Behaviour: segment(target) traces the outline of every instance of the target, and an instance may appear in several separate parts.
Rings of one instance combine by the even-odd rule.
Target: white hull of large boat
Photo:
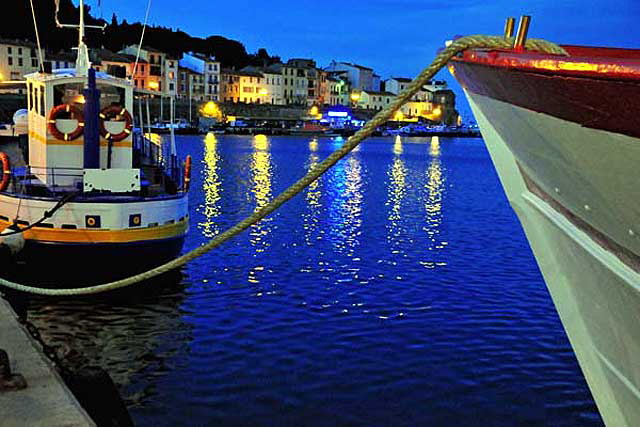
[[[636,255],[633,225],[624,220],[625,215],[631,215],[638,205],[638,198],[618,199],[614,205],[610,199],[612,194],[620,191],[620,182],[637,184],[637,175],[625,176],[625,165],[638,164],[640,140],[593,129],[476,94],[466,93],[510,203],[519,217],[573,348],[603,419],[608,426],[640,426],[640,276],[628,258],[621,258],[618,243],[632,249],[627,254]],[[523,175],[529,172],[537,176],[555,179],[552,197],[547,198],[531,189]],[[609,150],[610,170],[605,171],[586,168],[579,161]],[[568,205],[582,197],[588,197],[595,185],[605,192],[593,195],[593,204],[567,206],[549,200],[566,200]],[[602,237],[620,237],[611,245],[603,244]],[[558,165],[571,171],[565,175],[557,169]],[[608,177],[618,174],[617,181],[605,182]],[[568,213],[580,208],[581,212],[576,217]],[[610,218],[624,218],[614,224]],[[553,151],[534,151],[547,148],[553,147]],[[627,161],[617,162],[616,159],[625,157]]]

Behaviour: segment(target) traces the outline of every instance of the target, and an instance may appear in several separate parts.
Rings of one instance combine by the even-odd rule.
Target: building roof
[[[273,74],[281,74],[283,65],[282,63],[274,63],[262,69],[263,74],[264,73]]]
[[[16,46],[20,46],[36,48],[36,44],[28,40],[9,39],[1,38],[0,39],[0,44]]]
[[[292,58],[287,61],[286,65],[287,67],[304,68],[315,68],[316,64],[315,60],[310,59],[296,58]]]
[[[186,54],[198,59],[202,60],[206,62],[218,62],[215,57],[210,56],[197,52],[188,52]]]
[[[263,77],[263,75],[257,68],[250,66],[246,66],[248,67],[245,67],[239,71],[238,70],[238,75],[244,76],[257,77]]]
[[[106,49],[91,49],[91,56],[95,58],[100,61],[116,62],[125,63],[130,63],[135,62],[135,56],[126,54],[116,53]],[[147,63],[140,57],[139,62],[142,63]]]
[[[388,80],[395,80],[399,82],[406,83],[408,83],[412,81],[412,79],[411,78],[399,77],[393,77]]]
[[[339,64],[343,64],[357,68],[364,70],[373,71],[373,69],[368,67],[362,66],[357,64],[345,62],[338,62]]]
[[[153,47],[149,46],[142,46],[142,49],[148,51],[148,52],[164,54],[166,53],[162,51]]]

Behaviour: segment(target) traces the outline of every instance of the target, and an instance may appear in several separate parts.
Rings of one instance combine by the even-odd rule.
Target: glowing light
[[[313,105],[309,111],[309,115],[313,116],[317,116],[319,112],[318,107],[314,105],[314,107]]]
[[[265,96],[269,93],[268,92],[266,88],[260,88],[258,91],[258,95],[261,96]]]
[[[199,109],[200,113],[203,117],[209,118],[222,119],[222,112],[218,106],[214,101],[210,101],[206,103]]]
[[[85,99],[83,95],[77,95],[70,101],[73,103],[83,104],[85,103]]]
[[[318,142],[317,138],[313,138],[309,143],[309,147],[310,151],[314,152],[317,151],[318,147]]]
[[[350,98],[353,102],[357,102],[360,98],[361,97],[360,93],[356,92],[352,92],[350,96]]]
[[[429,152],[430,156],[436,157],[440,156],[440,145],[439,136],[433,136],[431,139],[430,144],[430,148]]]
[[[400,135],[396,135],[393,148],[393,152],[395,155],[399,155],[403,153],[402,143],[402,139]]]
[[[150,81],[148,85],[150,89],[157,90],[159,87],[159,83],[155,81]]]
[[[332,111],[331,111],[327,113],[329,117],[347,117],[349,116],[348,112]]]

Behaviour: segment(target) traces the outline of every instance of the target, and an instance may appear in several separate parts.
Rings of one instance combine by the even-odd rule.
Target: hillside
[[[241,42],[216,35],[205,38],[193,37],[182,31],[164,27],[148,26],[146,30],[144,44],[164,51],[174,56],[178,56],[185,51],[192,51],[215,56],[226,67],[243,67],[247,65],[261,65],[276,62],[279,58],[270,56],[264,48],[253,54],[249,54]],[[87,44],[91,47],[103,47],[117,52],[125,46],[138,43],[142,29],[142,23],[129,23],[125,20],[119,22],[115,14],[109,22],[95,18],[91,13],[91,8],[85,5],[85,23],[95,25],[107,24],[105,30],[87,30]],[[57,28],[54,20],[55,4],[54,0],[34,0],[38,26],[44,47],[54,52],[67,50],[77,45],[77,30]],[[4,23],[0,28],[0,38],[36,40],[29,1],[19,1],[3,11]],[[71,0],[59,0],[60,8],[59,18],[62,23],[71,23],[78,22],[79,8],[75,7]]]

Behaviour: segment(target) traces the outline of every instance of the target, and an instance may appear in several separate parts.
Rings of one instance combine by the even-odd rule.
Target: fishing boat
[[[640,426],[640,227],[640,167],[640,50],[575,46],[563,46],[569,56],[543,54],[524,50],[529,17],[523,17],[512,49],[498,50],[473,49],[464,52],[451,63],[450,70],[464,89],[508,198],[521,222],[582,370],[604,421],[609,426]],[[513,24],[507,24],[506,36],[513,36]]]
[[[75,68],[50,71],[43,65],[39,71],[26,76],[28,138],[3,139],[0,149],[0,165],[3,173],[0,182],[0,224],[3,254],[22,267],[21,271],[38,271],[48,275],[78,277],[82,283],[103,281],[107,278],[122,276],[158,265],[179,255],[188,229],[188,196],[190,173],[190,157],[182,167],[177,158],[175,143],[167,144],[149,134],[134,131],[133,109],[134,89],[131,80],[95,71],[90,62],[84,39],[83,4],[81,0],[79,34],[78,54]]]

